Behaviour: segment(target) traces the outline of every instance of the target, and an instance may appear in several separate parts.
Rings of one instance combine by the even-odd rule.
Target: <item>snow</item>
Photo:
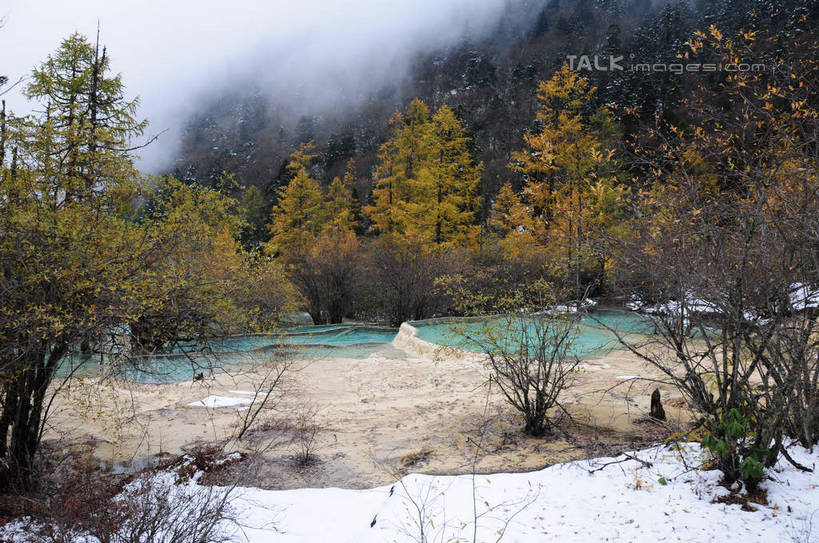
[[[567,304],[556,305],[548,306],[543,310],[533,313],[537,315],[566,314],[567,313],[576,313],[578,309],[576,304],[569,305]],[[590,309],[595,307],[599,304],[597,301],[589,298],[586,298],[581,301],[580,305],[582,309]],[[520,310],[524,311],[527,309],[523,308]]]
[[[640,311],[651,314],[663,313],[668,314],[676,314],[683,310],[687,313],[713,314],[722,312],[718,304],[695,296],[694,292],[687,292],[685,307],[678,301],[673,300],[653,305],[647,304],[634,295],[625,305],[629,310]],[[819,308],[819,290],[803,283],[794,283],[789,286],[789,298],[791,309],[795,311],[802,311],[808,308]],[[750,321],[765,324],[766,320],[749,311],[744,313],[744,317]]]
[[[719,472],[690,471],[685,465],[697,464],[699,448],[690,444],[684,448],[686,460],[676,451],[656,447],[633,455],[651,463],[651,467],[624,457],[567,463],[529,474],[502,474],[476,477],[478,528],[478,541],[495,541],[505,529],[503,541],[523,543],[558,541],[724,541],[729,537],[742,542],[790,540],[792,534],[803,533],[819,505],[819,494],[813,474],[804,474],[781,462],[764,484],[769,494],[769,506],[759,506],[756,512],[742,511],[741,506],[712,503],[713,499],[729,491],[718,484]],[[252,526],[272,517],[270,511],[275,511],[277,534],[263,528],[247,530],[247,542],[269,542],[416,542],[421,522],[430,541],[472,541],[474,523],[471,476],[438,476],[408,475],[397,483],[390,498],[390,486],[363,491],[334,489],[273,492],[247,489],[234,503]],[[802,463],[814,464],[819,456],[794,447],[794,454]],[[420,522],[416,503],[424,509]]]
[[[253,398],[240,398],[211,395],[201,400],[188,404],[189,407],[205,407],[211,409],[225,407],[230,407],[247,406],[253,403]]]
[[[755,505],[756,511],[743,511],[740,505],[718,503],[713,500],[730,492],[719,484],[719,472],[693,469],[701,463],[700,450],[696,443],[675,447],[657,447],[614,458],[604,458],[559,464],[534,473],[451,476],[406,475],[394,485],[365,490],[347,490],[334,488],[275,491],[247,488],[235,489],[231,503],[239,524],[225,526],[236,542],[255,543],[407,543],[420,540],[421,526],[428,541],[472,542],[477,515],[477,541],[532,543],[567,541],[683,541],[700,542],[733,540],[742,542],[805,541],[819,533],[819,481],[815,474],[802,472],[783,461],[768,473],[768,479],[761,484],[768,491],[768,505]],[[0,538],[23,543],[24,521],[12,522],[0,531]],[[819,449],[813,453],[793,446],[790,454],[801,464],[814,467],[819,459]],[[172,484],[173,478],[165,478],[166,484]]]
[[[802,283],[795,283],[790,286],[790,291],[789,295],[791,305],[794,310],[799,311],[809,308],[814,308],[819,307],[819,289],[814,289],[809,286]]]

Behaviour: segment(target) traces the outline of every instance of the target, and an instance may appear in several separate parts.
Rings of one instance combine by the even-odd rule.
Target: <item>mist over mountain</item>
[[[638,54],[654,60],[674,58],[694,27],[706,17],[725,17],[729,8],[642,0],[508,0],[488,7],[476,20],[474,9],[456,13],[443,37],[430,27],[419,28],[416,37],[380,35],[376,49],[361,47],[354,63],[348,67],[335,52],[321,56],[321,45],[309,45],[307,54],[294,46],[292,59],[280,59],[255,73],[243,74],[242,83],[208,94],[186,122],[176,160],[168,167],[179,176],[217,186],[224,173],[232,174],[242,186],[256,185],[272,199],[287,180],[284,168],[287,156],[301,143],[314,139],[322,156],[312,172],[325,183],[342,173],[349,158],[356,160],[359,195],[367,198],[379,147],[388,138],[390,117],[417,96],[434,109],[447,103],[465,123],[473,139],[475,156],[486,166],[482,191],[488,200],[511,175],[507,167],[512,151],[520,147],[523,133],[534,124],[538,81],[547,79],[570,54]],[[677,84],[667,74],[641,80],[626,74],[597,73],[589,74],[600,88],[600,100],[622,103],[637,100],[642,105],[673,99]],[[281,66],[291,66],[301,76],[280,78]],[[295,65],[295,59],[312,58],[308,66]],[[348,44],[340,44],[343,53],[357,48]]]
[[[314,139],[321,154],[312,172],[325,183],[341,173],[350,157],[356,160],[359,196],[367,198],[379,147],[388,137],[390,117],[417,96],[435,109],[448,103],[465,124],[473,141],[473,153],[485,166],[482,192],[487,202],[505,181],[521,182],[506,168],[512,152],[520,147],[524,132],[534,126],[537,82],[548,79],[568,55],[608,54],[655,61],[674,59],[693,30],[718,21],[725,29],[738,24],[759,2],[667,2],[663,0],[528,0],[364,1],[351,4],[328,0],[311,0],[298,3],[240,0],[230,3],[186,0],[168,5],[87,0],[72,3],[11,1],[0,13],[6,20],[0,35],[4,71],[13,80],[27,73],[74,29],[93,37],[98,25],[116,70],[123,72],[129,95],[141,96],[140,116],[151,121],[146,137],[161,133],[159,140],[141,151],[140,167],[151,173],[171,173],[215,187],[227,172],[241,185],[261,188],[270,206],[287,179],[283,168],[287,156],[301,143]],[[683,89],[682,78],[670,74],[590,73],[601,103],[633,104],[670,115],[670,105]],[[20,115],[28,107],[20,94],[22,85],[6,96],[10,108]],[[26,29],[37,26],[47,38],[30,39]]]
[[[500,17],[530,18],[530,3],[525,0],[407,0],[343,2],[335,0],[307,0],[302,2],[239,0],[233,2],[181,0],[172,3],[86,0],[76,2],[9,0],[0,6],[4,26],[0,34],[3,71],[12,81],[24,76],[74,30],[93,38],[99,25],[101,42],[107,45],[114,69],[123,73],[129,95],[141,98],[140,115],[151,120],[150,135],[166,131],[158,143],[143,150],[141,166],[151,172],[165,171],[177,155],[180,130],[192,116],[202,112],[213,98],[236,95],[249,99],[258,94],[274,108],[291,108],[300,114],[326,112],[361,102],[374,88],[399,81],[415,55],[456,44],[466,36],[481,37],[492,33]],[[30,107],[22,97],[22,84],[6,97],[10,107],[20,115]],[[40,29],[35,38],[30,35],[30,28]]]

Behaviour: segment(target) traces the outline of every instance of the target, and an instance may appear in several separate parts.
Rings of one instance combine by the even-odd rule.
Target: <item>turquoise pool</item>
[[[393,358],[406,358],[406,352],[392,346],[392,342],[398,333],[396,329],[353,324],[319,326],[290,326],[270,334],[228,337],[209,343],[206,348],[193,343],[181,345],[165,353],[138,358],[121,370],[121,376],[140,382],[169,382],[190,380],[199,373],[207,374],[220,368],[234,368],[256,364],[268,357],[285,355],[295,359],[343,358],[364,359],[376,353]],[[654,330],[650,317],[622,310],[597,310],[577,320],[570,354],[584,359],[604,356],[619,346],[616,337],[605,325],[626,333],[649,334]],[[480,351],[479,345],[469,341],[469,337],[477,337],[490,326],[496,326],[498,318],[456,319],[449,318],[410,322],[418,331],[418,338],[440,345]],[[99,359],[73,355],[65,361],[60,373],[65,374],[73,368],[79,368],[78,375],[91,375],[99,371]]]
[[[254,365],[271,356],[286,356],[297,359],[342,358],[364,359],[377,352],[400,358],[405,356],[404,352],[390,346],[398,331],[394,329],[360,325],[344,324],[340,325],[284,327],[275,333],[221,338],[210,342],[205,346],[195,343],[183,343],[163,353],[137,358],[121,369],[121,377],[140,382],[171,382],[189,380],[199,373],[207,374],[221,368],[234,368]],[[77,375],[93,375],[99,371],[99,357],[86,358],[75,354],[64,361],[60,374],[66,375],[74,368]]]
[[[622,335],[651,334],[654,330],[654,324],[649,317],[628,311],[611,309],[600,309],[576,318],[571,345],[567,354],[581,358],[597,358],[603,356],[620,347],[617,335],[607,328],[612,328]],[[417,338],[431,343],[468,350],[480,351],[481,338],[485,336],[488,329],[493,329],[495,334],[503,332],[502,328],[506,323],[504,317],[467,319],[447,318],[410,322],[418,331]]]
[[[342,325],[304,326],[283,328],[276,333],[245,336],[228,337],[210,342],[208,349],[214,352],[252,351],[280,346],[309,346],[344,347],[363,344],[382,344],[392,342],[398,331],[394,329],[358,325],[344,324]],[[176,350],[178,352],[189,352],[199,350],[197,344],[181,344]]]

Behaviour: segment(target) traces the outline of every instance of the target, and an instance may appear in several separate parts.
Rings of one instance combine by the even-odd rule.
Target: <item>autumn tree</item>
[[[405,206],[416,196],[413,190],[413,183],[427,158],[426,149],[430,124],[430,110],[421,100],[415,99],[404,114],[397,113],[391,118],[392,137],[382,145],[379,155],[379,164],[376,170],[376,184],[372,194],[373,205],[367,207],[366,211],[378,231],[382,233],[405,232],[413,223]]]
[[[144,250],[134,254],[140,270],[130,280],[139,296],[133,298],[128,308],[131,347],[141,352],[172,348],[180,342],[204,344],[215,335],[227,335],[253,328],[265,330],[284,312],[293,309],[291,302],[294,293],[280,273],[276,285],[283,294],[261,302],[267,310],[263,312],[253,311],[251,300],[259,300],[264,287],[263,277],[275,277],[273,270],[253,269],[273,266],[242,250],[239,240],[246,223],[240,211],[240,203],[218,191],[199,185],[186,185],[173,178],[157,179],[149,192],[152,204],[149,210],[140,216],[141,233],[149,243],[150,250]],[[253,283],[260,294],[254,298],[245,290],[247,282]]]
[[[35,69],[25,94],[43,109],[40,114],[3,119],[5,152],[0,163],[0,406],[0,489],[31,485],[35,458],[45,427],[51,402],[82,364],[71,355],[89,345],[115,366],[133,358],[134,350],[150,349],[182,339],[211,337],[232,325],[262,321],[261,312],[268,309],[236,282],[246,276],[261,284],[283,278],[247,259],[238,249],[236,237],[242,222],[234,216],[235,202],[217,194],[171,181],[159,183],[168,199],[150,210],[141,204],[148,182],[134,167],[130,146],[146,125],[133,117],[137,102],[125,100],[121,78],[110,73],[106,51],[76,33],[62,42],[57,52]]]
[[[281,190],[277,204],[273,211],[270,227],[271,238],[265,245],[266,251],[272,255],[281,255],[288,259],[300,254],[308,248],[325,226],[326,216],[324,205],[324,195],[318,182],[309,175],[308,168],[315,155],[313,141],[301,146],[291,157],[287,167],[292,174],[289,184]]]
[[[549,81],[541,82],[538,93],[540,107],[536,115],[541,129],[525,134],[526,148],[513,154],[512,168],[523,174],[526,181],[525,193],[529,196],[533,217],[545,224],[552,238],[556,238],[566,251],[567,276],[574,285],[575,299],[580,300],[584,293],[582,274],[584,257],[587,253],[589,202],[589,192],[593,184],[603,179],[612,184],[611,146],[617,137],[617,130],[607,110],[595,107],[596,90],[587,79],[570,70],[568,64],[564,64]]]
[[[41,137],[47,137],[51,146],[41,158],[45,170],[61,176],[66,200],[85,197],[100,183],[121,174],[125,149],[134,137],[141,135],[148,122],[136,120],[135,113],[139,103],[137,99],[126,101],[123,96],[124,87],[120,75],[110,75],[109,59],[105,47],[100,48],[99,42],[92,44],[81,34],[75,33],[64,41],[58,51],[33,71],[30,83],[25,91],[26,97],[41,104],[46,122],[41,125]]]
[[[336,176],[327,188],[325,211],[328,221],[325,227],[343,231],[353,231],[358,225],[355,214],[354,203],[351,187],[346,179],[343,181]]]
[[[354,230],[356,225],[351,191],[348,184],[335,177],[325,193],[321,214],[325,223],[320,232],[300,254],[291,256],[287,264],[308,305],[307,309],[315,324],[340,323],[352,308],[360,278],[360,245]]]
[[[0,268],[0,307],[0,336],[3,346],[0,356],[0,378],[2,382],[2,413],[0,417],[0,452],[4,465],[0,487],[6,488],[13,483],[28,484],[46,416],[46,395],[62,359],[80,342],[94,340],[121,321],[115,307],[119,284],[127,282],[133,271],[133,261],[124,256],[138,247],[138,238],[127,218],[136,173],[125,149],[131,137],[140,134],[145,124],[132,118],[136,103],[124,100],[121,79],[109,74],[106,54],[75,33],[34,72],[26,94],[45,108],[41,117],[11,118],[4,125],[10,156],[6,155],[0,175]]]
[[[357,226],[351,185],[351,173],[345,174],[345,181],[335,177],[325,191],[306,171],[315,156],[312,143],[303,146],[292,155],[288,167],[295,173],[290,182],[282,191],[273,215],[271,227],[272,238],[266,245],[267,254],[280,257],[304,298],[308,311],[315,324],[340,323],[351,308],[358,279],[358,261],[359,243],[353,230]]]
[[[448,106],[443,106],[433,117],[423,102],[414,100],[405,114],[396,114],[392,121],[393,137],[382,146],[373,197],[374,203],[367,211],[379,232],[405,234],[418,237],[432,244],[465,243],[477,221],[480,204],[479,188],[482,167],[474,163],[468,149],[469,139],[463,126]]]
[[[506,182],[501,188],[492,205],[487,223],[491,231],[499,237],[501,246],[505,252],[511,256],[525,252],[537,246],[539,239],[538,223],[532,215],[530,207],[526,205],[520,195],[513,190],[512,185]]]
[[[408,204],[410,214],[419,226],[423,238],[439,245],[448,241],[460,241],[462,245],[470,233],[470,227],[476,223],[480,209],[479,188],[483,166],[474,164],[468,149],[469,139],[462,125],[450,108],[444,104],[432,118],[429,137],[429,158],[417,179],[417,190],[420,196]]]

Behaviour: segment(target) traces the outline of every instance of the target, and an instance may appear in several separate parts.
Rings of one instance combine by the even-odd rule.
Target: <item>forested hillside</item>
[[[690,144],[704,135],[691,131],[721,132],[733,146],[748,136],[751,113],[738,121],[732,109],[751,98],[727,90],[736,85],[754,86],[760,100],[785,91],[778,102],[765,105],[779,111],[790,96],[796,107],[813,107],[815,74],[803,67],[812,65],[817,14],[816,0],[707,2],[652,2],[645,0],[510,2],[505,16],[488,36],[464,39],[456,48],[419,55],[403,79],[358,98],[340,97],[336,105],[305,113],[279,102],[261,89],[241,85],[211,101],[189,122],[174,175],[184,180],[214,187],[238,198],[249,225],[241,236],[247,248],[260,248],[288,264],[316,322],[338,321],[344,316],[401,324],[402,320],[463,312],[440,278],[466,273],[470,288],[490,298],[492,290],[544,278],[560,285],[571,299],[612,294],[611,282],[622,270],[613,265],[611,237],[631,241],[649,192],[663,186],[681,164],[682,156],[667,156],[676,138]],[[732,169],[746,161],[751,168],[764,167],[745,155],[729,160],[708,150],[691,174],[717,177],[725,190],[735,190]],[[802,86],[782,90],[785,65]],[[376,279],[359,285],[362,274]]]
[[[726,34],[752,23],[764,26],[770,17],[780,21],[816,9],[810,0],[779,2],[740,0],[728,2],[671,2],[643,0],[510,0],[507,14],[491,35],[475,41],[466,36],[458,46],[417,57],[407,76],[381,88],[374,88],[367,97],[339,97],[338,104],[307,112],[279,102],[260,85],[244,81],[199,107],[199,113],[190,119],[184,132],[180,154],[172,168],[178,176],[212,186],[221,185],[224,172],[232,174],[241,186],[256,186],[262,191],[264,209],[271,210],[278,190],[288,183],[287,156],[301,144],[315,139],[318,155],[310,171],[323,185],[344,174],[349,158],[356,159],[356,193],[366,201],[373,187],[379,147],[388,138],[390,117],[418,97],[435,110],[446,103],[465,125],[476,161],[484,164],[481,187],[485,210],[506,180],[520,189],[524,176],[512,174],[507,166],[527,131],[536,128],[537,82],[548,79],[569,55],[611,55],[624,57],[623,65],[632,62],[674,62],[694,30],[715,24]],[[645,74],[626,71],[590,71],[585,74],[598,89],[594,103],[620,105],[619,118],[627,135],[636,128],[635,116],[625,111],[632,106],[645,115],[656,113],[669,120],[677,116],[678,100],[697,83],[695,77],[664,73]]]

